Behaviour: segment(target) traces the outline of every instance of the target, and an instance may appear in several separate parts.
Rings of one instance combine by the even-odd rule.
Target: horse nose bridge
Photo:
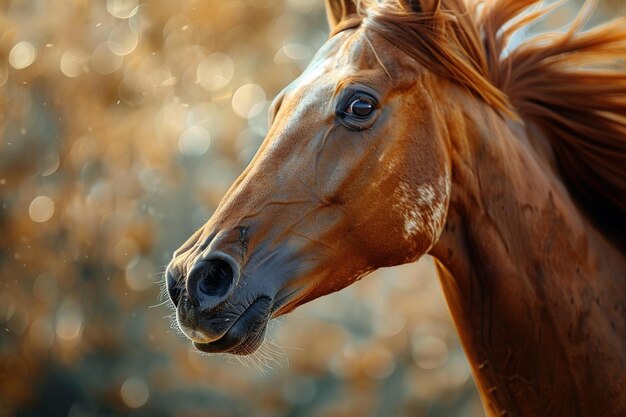
[[[211,252],[223,252],[236,258],[240,252],[244,242],[247,238],[249,226],[230,225],[222,223],[213,226],[207,236],[198,246],[198,258],[209,256]]]

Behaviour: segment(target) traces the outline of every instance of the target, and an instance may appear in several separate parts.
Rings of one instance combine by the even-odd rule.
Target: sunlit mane
[[[505,50],[512,34],[552,10],[559,4],[537,9],[538,0],[475,1],[468,4],[462,0],[430,0],[430,6],[417,5],[421,2],[360,2],[359,9],[363,23],[437,74],[458,82],[504,115],[516,117],[539,126],[550,141],[566,184],[578,201],[600,225],[609,228],[619,236],[626,235],[626,152],[626,73],[622,61],[626,55],[626,19],[618,19],[587,31],[581,31],[596,3],[589,0],[566,32],[545,34],[529,39],[513,50]],[[349,21],[346,26],[355,26],[355,21]]]

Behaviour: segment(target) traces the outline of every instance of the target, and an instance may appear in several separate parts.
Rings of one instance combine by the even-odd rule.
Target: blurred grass
[[[0,353],[0,416],[389,416],[481,416],[482,411],[429,259],[414,265],[380,271],[348,289],[300,308],[272,329],[271,336],[284,351],[264,374],[226,358],[200,356],[169,327],[168,309],[159,304],[159,280],[172,252],[209,217],[224,193],[251,158],[265,135],[268,103],[279,90],[297,76],[328,35],[322,0],[197,1],[75,0],[0,0]],[[604,4],[605,15],[623,14],[624,6],[617,1]],[[551,23],[564,24],[575,9],[573,5]]]

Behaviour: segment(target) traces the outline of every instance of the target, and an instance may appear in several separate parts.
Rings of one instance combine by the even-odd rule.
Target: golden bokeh
[[[483,413],[430,261],[379,271],[342,292],[314,301],[271,326],[269,356],[237,362],[234,358],[201,356],[170,325],[170,311],[159,299],[161,275],[174,250],[211,215],[224,193],[255,154],[266,132],[269,101],[303,70],[328,33],[322,0],[106,0],[0,0],[0,354],[0,416],[70,416],[479,416]],[[624,7],[617,1],[603,3],[599,16],[624,14]],[[574,3],[554,19],[565,22],[577,8]]]

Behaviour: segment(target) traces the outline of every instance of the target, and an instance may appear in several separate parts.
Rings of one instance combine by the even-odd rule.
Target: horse
[[[427,254],[434,258],[439,279],[488,416],[524,416],[613,417],[626,416],[626,74],[622,65],[626,50],[626,20],[618,19],[583,31],[594,5],[587,1],[567,31],[534,36],[514,48],[508,47],[511,36],[557,6],[538,7],[538,0],[499,0],[466,4],[464,0],[394,0],[372,1],[326,0],[330,35],[304,72],[277,96],[271,105],[269,132],[252,161],[224,196],[211,218],[175,252],[165,272],[169,296],[175,305],[178,325],[199,351],[249,355],[262,344],[269,320],[295,310],[297,306],[348,286],[378,268],[412,262]]]

